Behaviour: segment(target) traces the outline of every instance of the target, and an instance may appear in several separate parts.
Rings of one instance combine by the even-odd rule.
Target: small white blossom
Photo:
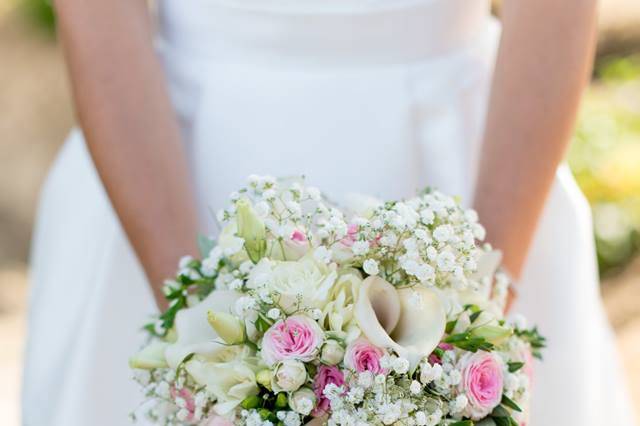
[[[409,361],[405,358],[398,357],[393,360],[393,370],[398,374],[403,374],[407,373],[410,367],[410,365]]]
[[[433,232],[433,236],[435,240],[441,243],[445,243],[449,241],[452,237],[454,233],[452,227],[448,223],[443,225],[439,225]]]
[[[359,403],[363,400],[364,394],[364,390],[361,388],[356,386],[356,387],[351,388],[347,394],[347,398],[349,402],[355,404]]]
[[[420,217],[424,224],[428,225],[432,224],[435,218],[435,216],[433,210],[429,209],[425,209],[420,212]]]
[[[452,271],[455,266],[455,256],[449,251],[442,251],[437,257],[437,265],[440,270],[445,271]]]
[[[271,319],[276,320],[280,317],[281,313],[280,309],[276,308],[271,308],[267,313],[267,317]]]
[[[420,426],[424,426],[427,425],[427,418],[426,414],[422,411],[419,411],[415,413],[415,419],[416,425]]]
[[[373,384],[373,375],[370,371],[365,371],[360,373],[359,372],[357,382],[359,386],[365,388],[365,389],[371,387]]]
[[[426,420],[426,426],[436,426],[440,423],[443,414],[441,410],[437,409],[434,413],[428,416]]]
[[[462,394],[460,395],[459,395],[451,402],[450,407],[451,412],[455,414],[455,413],[459,413],[463,411],[467,406],[468,404],[468,400],[466,396]]]
[[[233,279],[228,285],[229,289],[232,290],[239,290],[241,289],[243,285],[243,281],[239,279]]]
[[[313,200],[316,201],[320,201],[321,197],[321,192],[318,188],[309,186],[311,187],[306,187],[306,192],[309,197]]]
[[[447,378],[447,383],[452,386],[456,386],[457,385],[461,382],[462,376],[460,371],[459,370],[453,369],[448,373]]]
[[[376,260],[372,259],[367,259],[363,264],[363,268],[365,272],[369,275],[374,276],[378,274],[379,272],[379,268],[378,263]]]
[[[359,256],[366,254],[369,250],[370,246],[368,241],[357,241],[353,243],[352,248],[354,255]]]
[[[410,392],[415,395],[418,395],[422,390],[422,386],[419,381],[413,380],[411,383],[410,388]]]
[[[424,385],[426,385],[441,378],[443,374],[443,369],[440,364],[436,364],[432,365],[426,362],[421,365],[421,369],[420,380]]]

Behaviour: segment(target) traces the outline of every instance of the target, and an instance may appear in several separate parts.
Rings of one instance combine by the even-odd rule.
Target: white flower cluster
[[[397,377],[392,375],[379,374],[374,377],[368,372],[363,372],[356,375],[348,390],[344,386],[328,385],[323,392],[331,402],[332,414],[328,420],[328,425],[345,426],[383,425],[405,425],[434,426],[439,425],[444,416],[441,402],[434,396],[424,392],[422,384],[415,380],[411,381],[408,390],[404,385],[405,380],[400,373]],[[387,360],[391,363],[398,363],[399,358]],[[400,360],[398,365],[405,364]]]
[[[472,210],[463,210],[454,199],[436,191],[432,191],[418,197],[402,202],[388,203],[381,205],[373,211],[369,217],[357,217],[354,221],[349,235],[352,253],[370,275],[380,275],[394,284],[410,286],[416,284],[463,289],[471,283],[469,279],[477,267],[476,261],[479,250],[475,242],[484,238],[485,231],[477,221],[477,214]]]
[[[141,385],[148,400],[141,407],[139,411],[157,424],[165,426],[175,426],[187,424],[196,424],[204,419],[211,410],[214,401],[206,390],[191,391],[198,387],[183,370],[177,372],[171,369],[162,368],[150,371],[144,370],[135,370],[134,380]]]

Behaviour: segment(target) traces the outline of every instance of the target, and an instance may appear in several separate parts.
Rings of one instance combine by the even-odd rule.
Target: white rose
[[[281,362],[276,368],[272,380],[272,389],[276,392],[283,391],[290,392],[299,389],[305,382],[307,378],[307,374],[305,366],[302,362],[295,360],[288,359]]]
[[[292,410],[296,412],[305,416],[309,415],[313,409],[316,403],[316,397],[313,391],[309,388],[303,387],[298,390],[290,395],[289,400],[289,405]]]
[[[329,340],[322,346],[321,356],[320,360],[324,363],[331,365],[335,365],[341,362],[344,358],[345,350],[337,341],[333,340]]]
[[[279,298],[277,302],[285,313],[292,313],[304,308],[314,308],[323,309],[329,299],[329,294],[337,276],[336,269],[317,261],[312,255],[306,255],[298,261],[273,261],[266,259],[262,259],[251,272],[247,283],[249,288],[263,288],[272,293],[277,293]]]

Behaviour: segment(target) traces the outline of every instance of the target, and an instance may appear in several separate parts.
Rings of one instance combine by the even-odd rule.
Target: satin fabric
[[[180,120],[195,185],[203,228],[216,232],[210,212],[223,206],[229,193],[242,185],[247,174],[306,175],[309,183],[322,188],[338,201],[349,191],[399,199],[428,184],[471,200],[484,115],[499,32],[486,0],[189,0],[164,0],[159,3],[160,29],[158,48],[175,108]],[[147,282],[100,183],[79,130],[74,130],[62,149],[43,188],[32,252],[32,294],[24,385],[24,425],[123,425],[142,398],[127,366],[127,358],[144,340],[139,327],[154,309]],[[518,309],[541,328],[549,343],[545,363],[536,366],[531,426],[562,424],[590,426],[633,424],[612,338],[600,300],[589,209],[565,165],[558,171],[521,282]]]

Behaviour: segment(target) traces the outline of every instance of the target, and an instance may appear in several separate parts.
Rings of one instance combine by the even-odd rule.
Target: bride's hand
[[[152,30],[146,2],[125,0],[57,0],[55,4],[59,21],[59,33],[64,46],[72,83],[78,117],[94,162],[111,201],[146,273],[159,306],[167,305],[160,286],[165,278],[174,275],[178,259],[184,254],[196,254],[195,238],[197,233],[196,211],[178,124],[167,93],[161,68],[153,49]]]

